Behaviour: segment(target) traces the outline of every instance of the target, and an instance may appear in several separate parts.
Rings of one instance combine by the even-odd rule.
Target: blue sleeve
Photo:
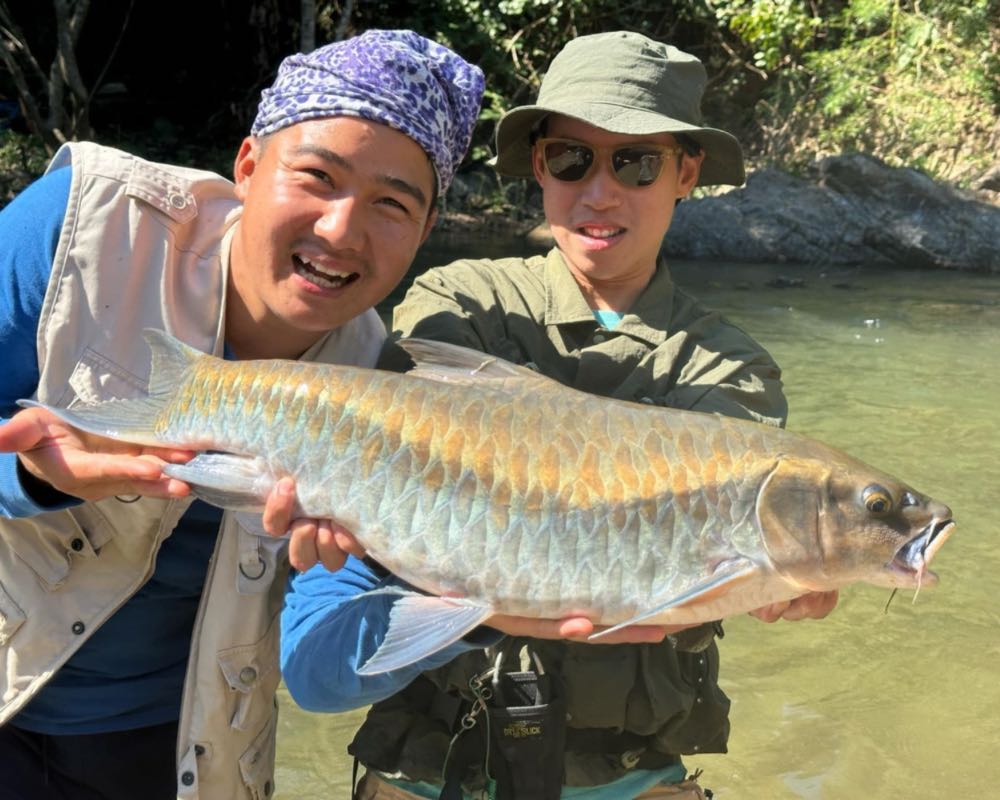
[[[33,396],[39,380],[36,344],[38,324],[59,237],[68,202],[71,179],[71,168],[62,168],[42,177],[28,187],[0,212],[0,351],[3,355],[4,368],[0,374],[0,424],[4,424],[17,409],[16,400]],[[11,517],[31,516],[45,510],[66,507],[79,501],[67,499],[59,505],[42,507],[26,492],[18,477],[16,454],[0,452],[0,515]]]
[[[283,678],[290,693],[297,704],[310,711],[338,712],[364,706],[391,696],[406,686],[423,671],[442,666],[463,653],[495,644],[503,635],[488,628],[480,628],[465,638],[423,660],[391,673],[362,676],[356,670],[375,652],[385,635],[391,606],[396,598],[390,595],[361,596],[367,591],[386,585],[399,585],[400,581],[391,577],[381,581],[363,561],[349,557],[343,568],[332,574],[320,564],[305,572],[291,574],[281,621],[281,662]]]

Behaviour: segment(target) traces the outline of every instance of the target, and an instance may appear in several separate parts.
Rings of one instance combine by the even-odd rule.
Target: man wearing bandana
[[[149,352],[140,334],[144,328],[162,328],[196,348],[232,359],[285,358],[373,366],[386,333],[373,308],[399,282],[434,223],[436,197],[445,191],[468,145],[483,91],[483,74],[451,51],[408,31],[373,31],[285,60],[235,158],[233,183],[212,173],[154,163],[93,143],[71,143],[58,152],[45,175],[0,213],[0,350],[5,354],[0,394],[0,781],[7,800],[261,799],[273,795],[279,614],[289,559],[297,568],[343,562],[336,535],[328,526],[286,542],[244,528],[234,516],[190,499],[187,485],[161,475],[163,461],[188,459],[191,453],[135,448],[79,434],[38,408],[17,412],[16,399],[29,397],[58,406],[142,395],[149,377]],[[287,508],[290,487],[278,485],[270,502]]]

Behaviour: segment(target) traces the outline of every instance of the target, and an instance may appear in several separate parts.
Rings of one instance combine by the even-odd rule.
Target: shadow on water
[[[941,583],[912,596],[898,595],[886,613],[887,591],[865,586],[846,589],[837,610],[825,621],[766,625],[748,617],[729,620],[722,649],[722,684],[733,700],[730,753],[686,759],[689,767],[705,769],[704,781],[721,800],[800,798],[826,800],[988,797],[1000,787],[1000,761],[992,752],[1000,736],[1000,608],[997,598],[1000,460],[1000,276],[949,273],[840,271],[773,266],[674,264],[675,281],[746,330],[771,351],[782,366],[791,410],[788,428],[824,440],[882,468],[952,507],[959,528],[934,561]],[[344,748],[365,713],[307,715],[284,696],[279,739],[278,798],[348,798],[352,762]],[[442,263],[469,252],[436,247],[423,254],[421,264]],[[484,256],[518,255],[509,242],[497,241],[493,250],[476,241],[475,252]]]

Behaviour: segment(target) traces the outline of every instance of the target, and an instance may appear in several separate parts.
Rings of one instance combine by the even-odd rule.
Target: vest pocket
[[[636,676],[636,661],[634,648],[610,645],[570,644],[567,649],[562,668],[562,676],[565,681],[570,728],[606,728],[621,729],[625,727],[629,698]]]
[[[274,792],[274,771],[276,744],[277,703],[274,699],[272,712],[266,724],[254,739],[250,746],[240,757],[239,766],[242,778],[253,800],[269,800]]]
[[[25,621],[26,617],[23,611],[0,583],[0,647],[6,646],[10,641],[12,637]]]
[[[236,706],[230,719],[230,727],[242,731],[253,727],[263,710],[259,708],[260,704],[272,701],[280,678],[277,655],[279,627],[277,614],[263,637],[254,644],[230,648],[219,653],[218,662],[228,686],[236,696]]]
[[[69,378],[67,392],[58,400],[58,405],[69,405],[75,396],[79,401],[90,404],[108,400],[112,398],[126,399],[140,396],[147,391],[147,381],[135,375],[112,360],[88,347],[84,351]]]
[[[91,538],[85,531],[71,512],[64,511],[30,517],[17,520],[18,533],[8,538],[10,546],[19,558],[28,565],[48,590],[58,589],[70,572],[72,557],[93,558],[96,554]]]

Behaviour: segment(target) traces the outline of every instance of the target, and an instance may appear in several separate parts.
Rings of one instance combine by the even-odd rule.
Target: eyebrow
[[[375,179],[378,183],[409,195],[419,202],[422,208],[426,208],[429,204],[427,197],[419,187],[401,178],[385,174],[378,174]],[[294,149],[295,155],[311,154],[335,164],[346,171],[355,172],[353,165],[347,159],[333,151],[326,148],[314,145],[300,145]]]

